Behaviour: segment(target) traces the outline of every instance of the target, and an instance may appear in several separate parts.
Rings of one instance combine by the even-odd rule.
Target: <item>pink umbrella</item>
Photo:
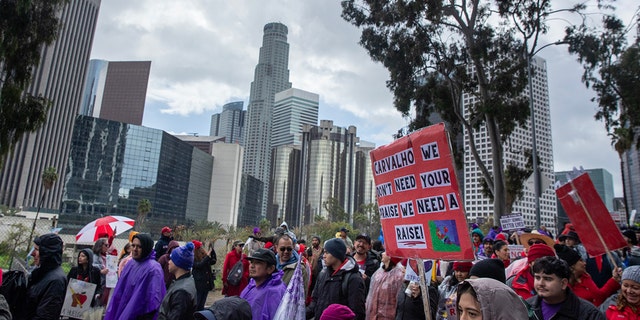
[[[99,218],[91,222],[81,229],[79,233],[76,236],[76,243],[89,243],[94,242],[98,239],[100,235],[116,236],[132,228],[135,222],[133,219],[121,216],[108,216]]]

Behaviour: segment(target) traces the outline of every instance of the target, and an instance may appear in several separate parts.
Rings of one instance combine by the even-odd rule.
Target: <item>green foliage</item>
[[[415,110],[415,118],[409,126],[409,130],[415,130],[430,124],[428,117],[436,111],[448,125],[448,129],[453,136],[465,129],[470,142],[469,149],[482,173],[489,192],[494,197],[494,215],[497,219],[506,210],[506,185],[503,165],[504,155],[502,144],[518,126],[524,126],[530,114],[527,98],[523,95],[527,82],[527,59],[536,51],[539,36],[547,32],[545,20],[552,13],[549,0],[501,1],[392,1],[376,2],[361,0],[346,0],[342,2],[343,8],[342,17],[363,31],[359,42],[367,51],[373,60],[381,63],[389,70],[390,78],[387,85],[394,95],[394,107],[407,117]],[[492,151],[491,157],[485,161],[477,154],[475,137],[479,134],[487,134]],[[462,112],[463,98],[473,98],[475,102],[465,104],[467,114]],[[492,163],[492,171],[488,170],[486,161]]]
[[[47,190],[51,189],[53,185],[58,179],[58,175],[57,170],[55,167],[49,166],[43,172],[41,177],[42,181],[42,182],[46,190]]]
[[[323,206],[328,213],[328,219],[333,222],[347,222],[349,219],[348,213],[344,209],[339,202],[338,198],[328,197],[327,201],[323,202]]]
[[[270,233],[271,227],[271,222],[265,218],[264,218],[260,220],[258,226],[263,234],[267,234]]]
[[[302,233],[306,236],[306,240],[310,241],[311,236],[316,235],[320,237],[322,242],[332,238],[336,238],[336,234],[342,227],[350,229],[350,233],[349,236],[353,239],[360,231],[356,229],[351,228],[347,223],[343,222],[332,222],[325,220],[317,221],[312,224],[307,225],[303,226]]]
[[[152,205],[149,199],[140,199],[137,205],[137,213],[136,221],[134,226],[134,230],[139,231],[143,230],[144,225],[147,214],[152,211]]]
[[[11,256],[20,257],[23,259],[26,257],[30,246],[28,239],[29,235],[29,229],[25,226],[18,223],[12,224],[10,229],[5,241],[0,242],[0,256],[5,256],[5,255],[9,257],[7,264],[9,267],[12,261]]]
[[[374,239],[378,237],[381,225],[380,220],[377,203],[373,203],[369,204],[362,204],[354,214],[354,227],[362,232],[367,234]]]
[[[43,45],[51,44],[55,40],[60,26],[58,12],[69,0],[15,0],[13,1],[0,1],[0,160],[10,151],[23,134],[34,131],[41,127],[46,120],[46,115],[51,105],[50,101],[41,96],[35,96],[24,92],[31,82],[33,70],[39,63]]]
[[[640,126],[640,60],[640,41],[637,34],[632,44],[627,44],[628,33],[633,29],[626,26],[619,18],[612,14],[604,14],[600,26],[589,26],[591,19],[585,15],[582,24],[566,28],[565,40],[569,45],[568,49],[570,53],[575,54],[583,67],[582,81],[587,88],[592,88],[597,95],[591,100],[598,103],[599,108],[594,117],[603,122],[615,148],[619,153],[623,152],[633,146],[633,141],[640,147],[640,141],[626,128],[636,128]],[[638,33],[640,29],[637,23],[640,19],[640,14],[636,11],[634,18]]]

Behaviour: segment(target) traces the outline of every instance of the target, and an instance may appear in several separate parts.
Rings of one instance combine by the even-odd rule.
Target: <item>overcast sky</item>
[[[175,133],[193,133],[208,135],[211,115],[220,111],[226,102],[243,100],[246,106],[262,39],[264,24],[271,22],[280,22],[288,26],[290,80],[294,87],[320,94],[319,119],[331,119],[338,126],[356,125],[360,139],[383,145],[392,141],[392,134],[408,123],[393,106],[391,94],[385,85],[389,74],[382,65],[374,63],[358,43],[360,31],[340,17],[340,1],[264,0],[194,0],[188,1],[146,0],[104,0],[101,5],[91,58],[115,61],[130,60],[151,60],[152,64],[143,125]],[[575,165],[587,168],[605,168],[613,175],[616,196],[622,196],[618,154],[612,149],[602,123],[594,120],[596,105],[589,100],[594,95],[580,82],[581,70],[575,59],[566,52],[566,47],[548,47],[538,55],[547,60],[555,167],[556,171],[571,170]],[[618,1],[618,7],[628,20],[637,7],[636,0]],[[565,20],[554,21],[547,43],[561,36]]]

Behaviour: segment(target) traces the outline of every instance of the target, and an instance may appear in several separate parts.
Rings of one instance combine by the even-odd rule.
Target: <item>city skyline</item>
[[[187,7],[174,2],[162,1],[138,1],[131,3],[121,0],[113,0],[102,4],[92,57],[111,60],[152,60],[154,67],[151,71],[144,125],[177,133],[200,132],[203,136],[209,129],[209,115],[220,111],[225,103],[239,100],[248,102],[249,88],[260,42],[262,28],[267,22],[278,21],[289,27],[291,83],[295,86],[320,94],[319,119],[330,119],[340,126],[357,125],[361,139],[374,142],[378,146],[391,142],[391,135],[407,123],[392,105],[393,98],[384,84],[389,74],[383,66],[372,62],[358,42],[361,31],[341,19],[339,3],[301,3],[294,1],[267,1],[259,3],[240,1],[230,4],[221,1],[199,2]],[[618,156],[611,146],[602,123],[593,119],[596,106],[590,99],[594,94],[580,83],[581,70],[574,57],[568,54],[565,47],[552,46],[542,51],[539,56],[547,60],[549,79],[554,165],[555,170],[570,170],[574,165],[589,168],[605,168],[614,175],[615,195],[622,196]],[[548,35],[541,40],[549,44],[562,35],[564,25],[555,20]],[[616,2],[625,23],[637,4],[628,0]]]

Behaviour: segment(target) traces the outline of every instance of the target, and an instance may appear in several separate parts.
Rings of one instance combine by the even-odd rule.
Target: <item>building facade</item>
[[[319,94],[317,94],[294,88],[291,88],[275,94],[275,102],[273,112],[272,134],[271,143],[272,149],[284,145],[302,145],[302,133],[303,125],[318,125]]]
[[[137,204],[142,199],[147,199],[151,202],[152,210],[146,217],[143,226],[149,230],[159,230],[165,225],[173,226],[184,223],[188,220],[199,221],[207,219],[208,215],[212,176],[213,157],[163,131],[119,122],[79,115],[76,120],[71,142],[71,147],[67,169],[61,177],[65,185],[60,213],[60,226],[69,230],[77,230],[87,223],[105,215],[119,215],[137,218]]]
[[[288,28],[282,23],[269,23],[264,26],[263,44],[260,49],[259,60],[255,70],[254,80],[251,84],[250,99],[247,112],[247,124],[243,138],[243,143],[245,150],[243,165],[243,173],[249,175],[262,182],[263,186],[263,193],[260,197],[261,208],[260,215],[264,216],[266,212],[268,194],[271,160],[271,147],[273,111],[275,94],[290,88],[288,64],[289,46],[287,42]],[[254,204],[258,201],[246,199]]]
[[[142,125],[151,61],[109,61],[92,59],[90,60],[80,108],[80,114],[95,117],[137,125]]]
[[[222,113],[213,114],[211,118],[210,132],[209,135],[212,136],[224,137],[226,143],[234,143],[238,144],[241,143],[245,125],[245,117],[246,113],[243,109],[244,102],[239,101],[224,104]]]
[[[541,186],[540,205],[541,224],[551,228],[555,226],[555,219],[557,212],[556,196],[552,186],[554,178],[551,127],[546,66],[546,61],[535,57],[532,61],[532,66],[535,70],[533,80],[533,93],[536,141],[537,146],[538,166],[543,180],[552,182]],[[465,151],[464,160],[464,177],[457,177],[464,180],[464,195],[465,207],[468,218],[472,221],[479,217],[489,218],[493,216],[493,202],[482,193],[482,174],[474,159],[469,147],[470,141],[465,131],[464,138]],[[524,126],[516,128],[513,133],[503,145],[504,155],[504,167],[506,168],[508,162],[513,162],[521,168],[525,167],[527,160],[524,150],[532,150],[532,136],[531,123],[528,119]],[[535,190],[526,188],[522,198],[514,203],[512,213],[522,214],[528,226],[536,226]],[[491,144],[485,127],[482,127],[478,134],[474,137],[480,158],[484,161],[490,173],[493,167],[491,163]],[[470,116],[468,105],[475,104],[476,98],[468,94],[463,94],[463,103],[466,117]],[[528,95],[528,88],[524,94]],[[500,222],[494,222],[497,226]]]
[[[24,135],[16,145],[12,152],[6,156],[0,176],[0,203],[12,207],[17,207],[26,209],[38,207],[43,191],[41,173],[48,167],[55,167],[60,174],[65,171],[67,163],[74,120],[79,109],[83,86],[101,1],[97,0],[71,0],[62,10],[60,14],[61,27],[56,41],[42,50],[40,64],[33,71],[33,78],[28,92],[36,96],[41,95],[53,102],[47,114],[47,121],[42,127],[33,133]],[[42,211],[57,210],[60,206],[63,187],[63,179],[59,179],[46,194],[42,206]]]

